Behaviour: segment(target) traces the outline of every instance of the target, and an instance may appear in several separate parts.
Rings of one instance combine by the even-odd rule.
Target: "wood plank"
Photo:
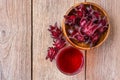
[[[31,1],[29,0],[0,0],[0,80],[30,80],[31,78]]]
[[[80,74],[73,76],[68,76],[63,74],[58,70],[56,66],[55,61],[53,61],[52,64],[49,60],[45,60],[46,54],[47,56],[47,51],[48,47],[52,45],[52,39],[49,34],[50,34],[47,30],[50,24],[54,24],[57,20],[59,26],[60,25],[61,25],[62,20],[64,15],[69,8],[74,4],[74,0],[34,0],[33,3],[33,26],[34,24],[33,31],[33,80],[76,80],[80,79],[81,80],[85,80],[84,77],[85,79],[84,72],[84,67]],[[81,1],[83,0],[78,0]]]
[[[86,1],[93,2],[94,2],[100,5],[106,10],[110,17],[111,30],[110,33],[109,37],[102,46],[99,47],[93,50],[88,51],[87,56],[87,80],[119,80],[120,78],[120,57],[119,59],[120,53],[119,55],[120,49],[120,45],[119,41],[120,37],[120,13],[119,15],[120,11],[120,4],[119,6],[120,0],[88,0]]]

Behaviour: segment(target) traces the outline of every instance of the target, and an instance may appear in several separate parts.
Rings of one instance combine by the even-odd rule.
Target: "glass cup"
[[[83,54],[80,50],[75,48],[71,46],[66,46],[68,47],[63,48],[58,54],[56,57],[56,64],[58,69],[63,73],[67,75],[73,75],[78,74],[81,70],[83,66],[84,62],[84,59]]]

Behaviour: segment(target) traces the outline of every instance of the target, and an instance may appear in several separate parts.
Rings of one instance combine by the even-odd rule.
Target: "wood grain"
[[[33,30],[33,80],[85,80],[85,76],[84,69],[85,71],[84,67],[83,69],[80,73],[80,74],[73,76],[68,76],[63,74],[58,70],[56,66],[55,61],[52,62],[52,64],[49,60],[45,60],[46,54],[47,56],[47,51],[48,47],[52,46],[52,39],[49,34],[50,34],[47,29],[48,29],[50,24],[54,24],[57,20],[59,26],[60,25],[61,25],[62,20],[64,15],[69,8],[75,3],[74,0],[34,0],[33,3],[33,27],[34,25]],[[80,2],[83,0],[79,0]],[[77,0],[76,0],[77,2],[79,1]]]
[[[109,37],[103,45],[93,50],[88,51],[87,56],[87,79],[85,80],[119,80],[120,78],[120,57],[119,59],[120,53],[119,55],[120,51],[120,33],[119,35],[120,29],[120,4],[119,6],[120,0],[88,0],[86,1],[94,2],[100,5],[106,10],[110,17],[111,30],[110,35]]]
[[[31,78],[31,1],[29,0],[0,0],[0,80],[30,80]]]

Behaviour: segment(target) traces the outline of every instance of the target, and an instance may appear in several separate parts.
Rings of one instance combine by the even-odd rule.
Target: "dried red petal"
[[[101,21],[100,21],[104,27],[105,26],[107,25],[107,21],[106,17],[103,17]]]
[[[56,48],[52,47],[49,47],[47,56],[46,57],[47,60],[49,57],[51,62],[55,57],[57,53],[58,52]]]
[[[86,6],[86,10],[91,14],[92,14],[94,10],[91,5],[87,7]]]
[[[87,36],[84,36],[85,42],[86,44],[91,43],[91,37]]]
[[[54,40],[54,44],[53,45],[59,50],[65,46],[66,44],[64,39],[58,38],[60,39]]]
[[[82,18],[80,22],[80,26],[83,27],[85,27],[83,26],[87,23],[87,19],[83,18]]]
[[[51,36],[56,39],[60,37],[59,36],[63,35],[62,34],[61,28],[58,28],[57,24],[57,22],[54,26],[50,25],[50,29],[47,29],[51,32]]]
[[[86,39],[83,38],[85,37],[81,35],[76,35],[75,38],[77,41],[82,42]]]
[[[47,57],[46,55],[46,59],[50,58],[50,61],[54,61],[52,60],[55,59],[56,55],[57,55],[58,51],[66,45],[66,42],[64,38],[63,37],[62,31],[60,27],[59,29],[56,22],[54,26],[50,25],[50,29],[48,29],[51,33],[51,35],[54,40],[54,44],[52,45],[55,47],[49,47]]]
[[[81,30],[83,33],[89,36],[91,36],[93,32],[89,30],[94,26],[92,20],[91,22],[87,22],[87,24],[85,24],[85,25]]]
[[[73,29],[68,29],[69,36],[70,35],[72,35],[74,31]]]
[[[73,37],[79,32],[76,30],[74,30],[71,34],[70,31],[68,31],[70,35],[68,36]]]
[[[80,18],[83,16],[83,12],[81,11],[77,11],[76,13],[77,17],[81,17]]]
[[[91,38],[92,38],[92,43],[94,44],[99,40],[100,34],[97,32],[93,34]]]
[[[67,15],[64,16],[65,20],[65,24],[72,25],[76,24],[75,23],[76,16],[75,15],[65,16]]]
[[[109,27],[102,27],[104,26],[101,27],[97,30],[101,33],[105,32],[108,28]]]
[[[86,9],[84,5],[85,4],[81,4],[75,8],[76,11],[80,11],[84,12]]]
[[[100,13],[101,12],[95,11],[94,11],[93,15],[97,18],[99,18],[101,16]]]
[[[81,17],[76,17],[75,22],[75,23],[74,27],[81,25],[80,24]]]

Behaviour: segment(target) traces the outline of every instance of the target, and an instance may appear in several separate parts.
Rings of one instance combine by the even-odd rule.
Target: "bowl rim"
[[[89,47],[85,48],[87,47],[82,47],[75,44],[68,38],[65,28],[65,23],[64,25],[65,19],[63,19],[62,24],[62,30],[65,37],[70,44],[74,47],[84,50],[88,50],[98,47],[103,44],[108,37],[110,32],[110,20],[108,15],[106,11],[101,7],[97,4],[92,2],[81,2],[76,4],[75,4],[70,8],[68,9],[65,15],[67,15],[72,9],[81,4],[90,4],[96,7],[97,8],[99,8],[107,18],[108,24],[109,24],[107,32],[105,38],[98,44],[92,47]]]

